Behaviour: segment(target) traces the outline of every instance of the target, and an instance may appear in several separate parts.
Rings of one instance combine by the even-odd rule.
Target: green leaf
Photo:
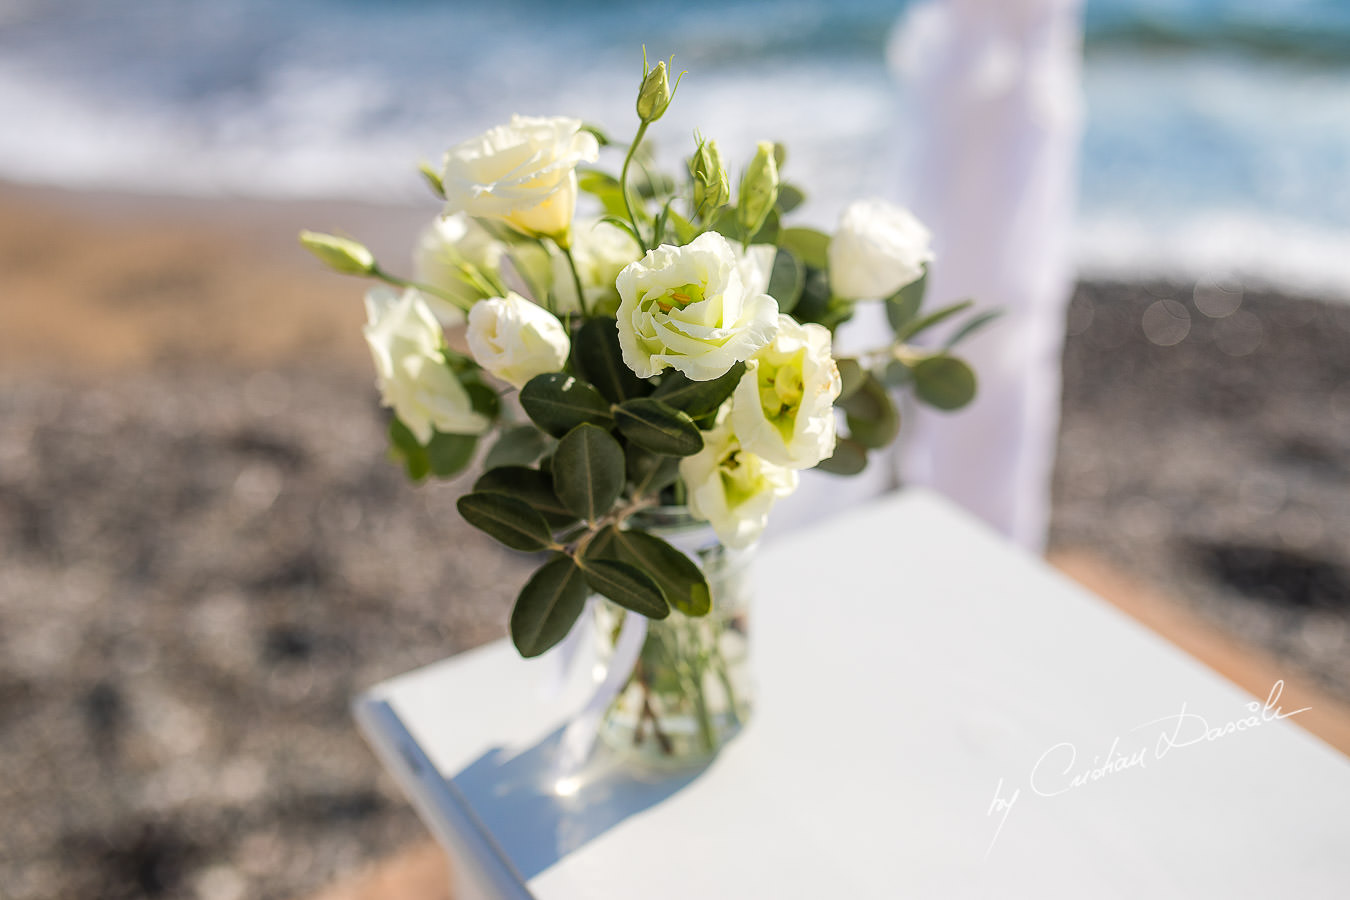
[[[573,358],[576,369],[581,378],[593,385],[606,400],[615,403],[649,394],[652,389],[649,383],[637,376],[623,360],[616,324],[613,318],[593,318],[586,321],[579,330],[573,343]]]
[[[789,213],[796,209],[805,201],[805,193],[795,185],[783,182],[779,186],[778,199],[778,209],[783,214]]]
[[[456,505],[462,517],[470,524],[512,549],[529,552],[546,549],[552,542],[551,532],[542,515],[523,500],[505,494],[474,492],[460,497]]]
[[[880,377],[883,384],[888,388],[895,389],[909,387],[913,381],[913,376],[908,366],[898,360],[893,359],[887,363]]]
[[[727,398],[731,396],[746,370],[745,364],[738,362],[723,375],[709,381],[693,381],[677,371],[667,372],[652,397],[671,407],[684,411],[694,420],[717,410]]]
[[[600,201],[606,213],[618,217],[626,216],[626,209],[618,180],[609,174],[595,170],[578,170],[578,188],[582,191],[590,194]]]
[[[977,381],[974,371],[962,360],[949,356],[935,356],[922,360],[911,368],[918,397],[929,405],[942,410],[955,410],[967,404],[974,398],[977,388]]]
[[[543,454],[550,444],[549,438],[534,425],[525,424],[504,429],[485,457],[484,466],[489,469],[505,466],[523,466],[531,464]]]
[[[567,433],[579,424],[588,423],[608,426],[611,422],[610,405],[598,391],[589,384],[565,373],[545,373],[532,378],[520,391],[520,401],[524,410],[539,427],[556,436]]]
[[[637,497],[655,493],[674,483],[679,476],[679,458],[650,452],[630,442],[625,449],[627,476],[632,486],[632,496]]]
[[[869,373],[862,386],[845,401],[838,404],[846,411],[846,422],[852,439],[866,448],[875,449],[887,446],[897,435],[900,423],[898,411],[883,385]]]
[[[488,470],[475,482],[474,491],[504,494],[522,500],[540,513],[551,528],[556,530],[576,522],[578,517],[567,509],[556,495],[551,474],[537,469],[520,466],[504,466]]]
[[[777,301],[780,313],[790,313],[801,297],[805,282],[805,267],[790,251],[779,249],[775,257],[767,293]]]
[[[583,561],[581,565],[585,579],[592,589],[624,608],[652,619],[663,619],[669,616],[670,607],[655,581],[638,568],[617,560],[596,559]]]
[[[449,478],[463,471],[473,460],[479,437],[472,435],[444,433],[437,431],[433,435],[426,448],[429,471],[439,478]]]
[[[702,616],[711,611],[711,590],[703,572],[691,558],[667,542],[643,531],[617,529],[610,525],[596,540],[598,547],[593,543],[594,553],[600,558],[616,559],[637,568],[651,578],[658,586],[667,602],[678,611],[689,616]]]
[[[826,270],[828,266],[828,249],[830,242],[830,236],[813,228],[793,227],[782,231],[779,238],[779,246],[789,251],[806,265],[821,270]]]
[[[842,386],[840,394],[836,399],[836,405],[841,403],[856,392],[865,381],[868,373],[855,358],[838,358],[836,363],[841,379]]]
[[[808,266],[802,293],[792,312],[793,317],[800,322],[815,322],[823,324],[830,318],[830,295],[828,281],[825,272],[821,269]]]
[[[420,444],[409,428],[395,416],[390,421],[388,432],[391,446],[391,456],[405,467],[408,476],[412,481],[417,482],[425,478],[431,470],[429,458],[425,447]]]
[[[461,375],[460,379],[470,399],[471,405],[474,411],[491,419],[495,419],[500,411],[500,398],[495,389],[483,382],[477,374],[467,376]]]
[[[867,450],[856,441],[841,436],[837,438],[833,455],[819,463],[816,468],[827,473],[845,476],[860,474],[865,468],[867,463]]]
[[[928,271],[926,264],[923,273],[917,280],[903,287],[886,299],[884,306],[888,321],[892,329],[897,335],[911,323],[918,314],[925,294]]]
[[[623,489],[625,481],[625,466],[623,450],[617,441],[604,429],[592,424],[581,424],[572,429],[561,439],[553,457],[552,469],[554,490],[566,509],[582,518],[593,521],[608,512]]]
[[[513,643],[522,656],[528,658],[537,657],[559,643],[569,632],[584,608],[590,589],[582,572],[569,557],[557,554],[531,577],[518,596],[510,618],[510,631]]]
[[[699,452],[704,445],[700,430],[688,414],[656,399],[640,398],[617,405],[614,411],[614,419],[621,434],[631,442],[652,452],[674,456],[688,456]]]
[[[1001,317],[1004,311],[1000,309],[996,309],[979,314],[966,321],[961,327],[948,338],[944,345],[944,349],[950,349],[975,333],[991,322]]]
[[[913,322],[896,332],[896,341],[903,342],[935,326],[943,321],[964,311],[973,305],[974,300],[966,300],[961,302],[939,309]]]

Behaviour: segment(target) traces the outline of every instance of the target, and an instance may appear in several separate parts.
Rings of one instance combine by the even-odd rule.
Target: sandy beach
[[[359,283],[323,271],[294,241],[299,228],[349,229],[401,268],[414,233],[435,209],[80,194],[15,186],[0,187],[0,764],[0,881],[6,897],[299,897],[425,833],[355,732],[346,705],[360,687],[499,636],[524,563],[459,522],[452,506],[465,481],[413,489],[384,458],[383,424],[363,343]],[[1192,284],[1080,284],[1066,323],[1065,394],[1052,535],[1054,548],[1095,553],[1342,700],[1350,695],[1350,306],[1264,291],[1219,292]]]

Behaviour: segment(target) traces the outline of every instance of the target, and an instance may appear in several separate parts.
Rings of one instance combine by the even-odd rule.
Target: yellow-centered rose
[[[794,470],[776,465],[746,449],[735,434],[729,418],[724,412],[713,430],[704,433],[704,448],[697,453],[681,460],[679,470],[687,489],[689,511],[694,517],[708,521],[723,544],[735,548],[744,548],[757,540],[765,527],[770,510],[777,500],[794,492],[798,484],[798,473]]]
[[[401,294],[380,285],[366,294],[367,323],[364,334],[374,361],[383,405],[393,408],[397,416],[424,446],[431,439],[434,429],[446,433],[481,434],[490,424],[486,417],[474,411],[467,392],[446,364],[442,355],[443,336],[441,327],[417,291],[409,289]]]
[[[543,118],[516,116],[509,122],[450,149],[445,156],[442,179],[449,214],[462,211],[471,216],[500,219],[525,234],[552,237],[568,244],[578,191],[575,167],[582,162],[594,162],[598,155],[598,143],[593,135],[581,129],[581,120],[562,117]]]
[[[833,404],[841,389],[841,380],[831,353],[830,331],[816,323],[799,324],[789,316],[780,315],[778,331],[773,341],[747,363],[747,369],[732,397],[731,422],[742,446],[770,462],[793,469],[808,469],[833,454],[836,434]]]
[[[711,380],[727,372],[737,362],[748,359],[772,339],[778,324],[778,304],[768,294],[747,289],[741,258],[721,234],[707,231],[685,247],[662,245],[620,271],[616,284],[621,300],[617,315],[619,340],[625,362],[640,377],[649,378],[671,366],[695,381]]]

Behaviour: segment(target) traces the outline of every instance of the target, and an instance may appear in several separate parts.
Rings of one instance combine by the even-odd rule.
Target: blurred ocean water
[[[689,70],[678,100],[655,134],[669,165],[688,150],[695,127],[718,140],[732,160],[747,158],[757,139],[786,140],[792,152],[787,174],[815,189],[805,217],[828,222],[848,199],[865,194],[896,195],[907,132],[903,88],[887,71],[886,43],[906,3],[871,0],[693,0],[670,8],[595,0],[569,4],[508,0],[490,6],[426,0],[142,0],[134,5],[95,0],[4,0],[0,16],[0,178],[33,183],[206,195],[314,196],[409,202],[424,196],[413,165],[516,112],[573,115],[604,124],[621,140],[631,133],[641,45]],[[1118,274],[1242,274],[1296,287],[1350,294],[1350,4],[1340,0],[1088,0],[1085,82],[1089,116],[1083,156],[1079,255],[1086,272]]]

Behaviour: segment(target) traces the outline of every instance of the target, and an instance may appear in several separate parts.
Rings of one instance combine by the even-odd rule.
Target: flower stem
[[[431,294],[447,301],[459,308],[467,312],[472,304],[452,295],[446,291],[424,283],[403,279],[376,267],[371,272],[372,277],[394,286],[405,288],[413,288],[422,292]]]
[[[640,144],[648,127],[648,121],[642,121],[628,150],[621,170],[620,179],[621,191],[628,216],[643,252],[645,253],[650,249],[643,238],[634,211],[630,198],[628,183],[628,172],[636,150]]]
[[[568,262],[577,296],[582,317],[588,317],[589,313],[579,272],[570,246],[557,245]]]

